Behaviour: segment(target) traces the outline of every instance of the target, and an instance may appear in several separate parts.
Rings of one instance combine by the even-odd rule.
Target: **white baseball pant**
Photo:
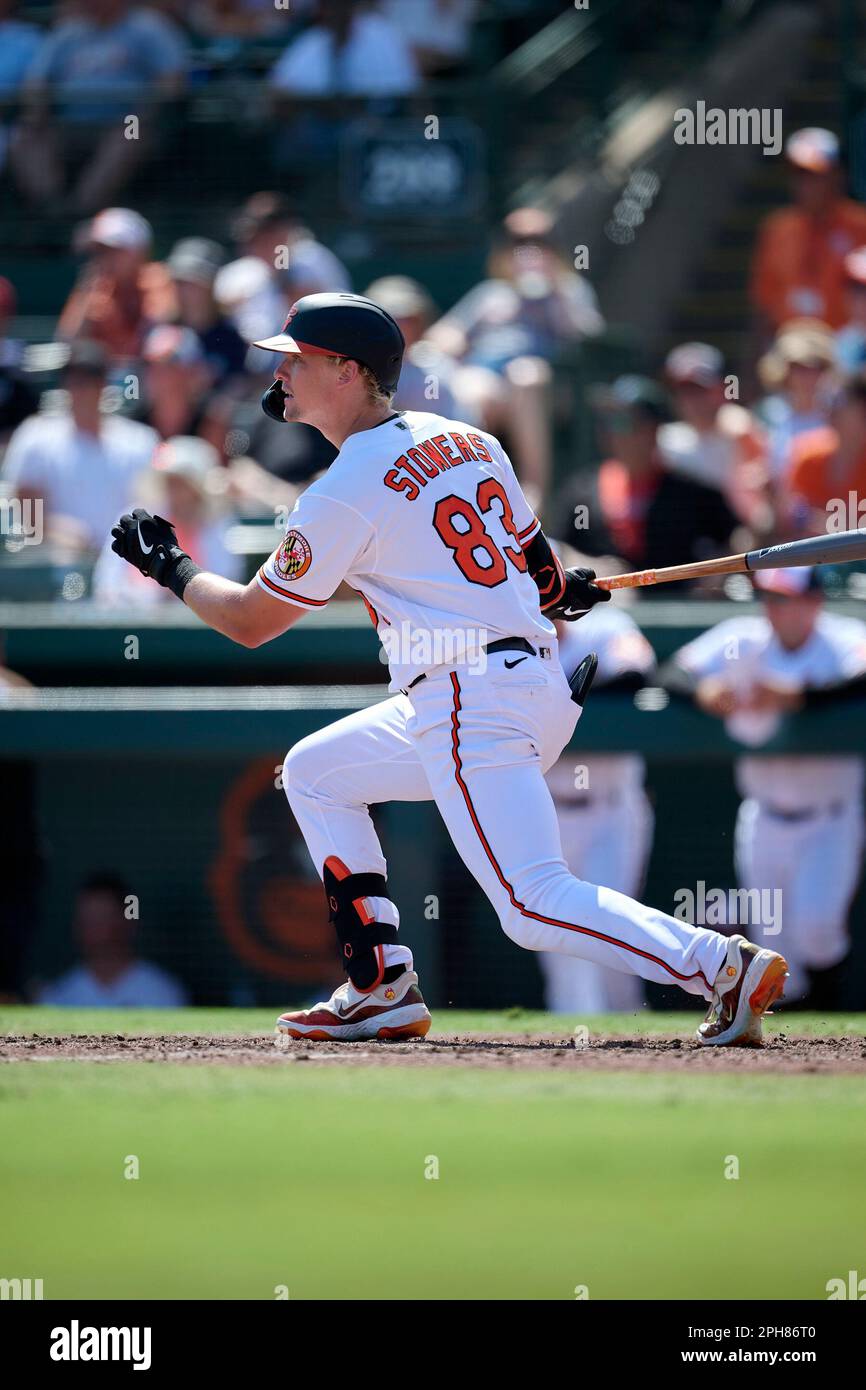
[[[792,1000],[804,995],[808,985],[805,968],[826,969],[842,961],[849,948],[847,917],[860,876],[864,842],[864,817],[859,800],[800,821],[781,820],[752,798],[741,802],[735,827],[735,858],[738,882],[745,889],[780,891],[781,929],[774,939],[768,931],[762,945],[782,952],[788,960],[791,978],[785,994]]]
[[[630,787],[615,801],[597,801],[590,799],[585,807],[561,803],[554,788],[553,793],[565,859],[569,870],[577,877],[633,896],[640,889],[651,847],[654,825],[653,811],[645,791]],[[544,951],[538,958],[545,984],[545,1002],[550,1012],[588,1014],[635,1010],[642,1004],[642,989],[637,976],[609,970],[576,956]],[[588,762],[589,783],[592,787],[592,761]]]
[[[582,882],[570,873],[563,856],[555,808],[543,775],[570,739],[580,713],[558,661],[499,652],[488,658],[485,672],[465,668],[437,670],[410,691],[342,719],[297,743],[285,759],[283,780],[288,799],[320,876],[326,859],[336,855],[351,872],[387,873],[387,866],[367,808],[373,803],[434,800],[462,859],[495,908],[506,935],[528,950],[562,952],[659,983],[677,983],[686,991],[708,999],[727,954],[727,940],[712,929],[692,926],[611,889]],[[405,945],[385,946],[385,966],[412,959]],[[383,920],[399,921],[396,911],[386,917],[387,901],[377,904]]]

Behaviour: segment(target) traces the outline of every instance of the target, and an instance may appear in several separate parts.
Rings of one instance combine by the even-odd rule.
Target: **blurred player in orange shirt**
[[[866,246],[860,246],[844,258],[846,294],[846,324],[835,336],[835,353],[838,368],[845,373],[856,372],[866,364]]]
[[[820,529],[824,530],[829,513],[828,504],[840,500],[849,509],[853,493],[855,513],[866,496],[866,371],[861,371],[842,382],[832,406],[830,426],[803,434],[793,441],[786,490],[795,513],[798,503],[802,513],[803,504],[820,512]],[[854,529],[861,523],[856,513],[842,529]],[[809,525],[814,526],[815,518],[809,518]]]
[[[85,337],[102,344],[113,361],[134,360],[139,355],[145,335],[154,322],[172,317],[175,306],[169,273],[165,265],[151,261],[152,231],[149,223],[138,213],[129,208],[106,208],[82,229],[76,239],[76,247],[87,258],[61,314],[57,327],[58,336],[65,339]]]
[[[750,295],[766,334],[776,330],[787,319],[804,316],[821,319],[836,330],[846,322],[844,256],[866,241],[866,207],[842,196],[839,141],[829,130],[808,127],[791,135],[785,150],[792,176],[793,205],[770,214],[761,225],[752,264]]]

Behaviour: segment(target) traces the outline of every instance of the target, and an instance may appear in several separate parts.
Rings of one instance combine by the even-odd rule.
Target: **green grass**
[[[0,1006],[0,1034],[114,1034],[129,1035],[177,1033],[254,1035],[273,1032],[278,1009],[109,1010],[22,1006]],[[691,1012],[654,1013],[646,1009],[633,1014],[568,1016],[518,1009],[496,1012],[436,1010],[431,1036],[471,1032],[498,1034],[568,1036],[578,1024],[586,1024],[593,1035],[626,1034],[691,1034],[703,1013],[697,1008]],[[767,1031],[812,1036],[866,1035],[866,1014],[819,1014],[795,1013],[774,1015]]]
[[[572,1299],[577,1285],[588,1285],[590,1298],[826,1298],[826,1280],[863,1267],[866,1244],[866,1076],[597,1073],[341,1067],[328,1061],[254,1067],[50,1061],[4,1066],[0,1077],[0,1277],[43,1278],[46,1298],[271,1299],[280,1284],[296,1299]],[[194,1011],[168,1016],[3,1009],[0,1032],[105,1031],[262,1032],[273,1026],[270,1012]],[[541,1015],[439,1015],[441,1030],[563,1031],[570,1023]],[[692,1027],[693,1015],[642,1020],[655,1031]],[[138,1181],[123,1177],[130,1154],[141,1164]],[[632,1031],[632,1019],[608,1020],[610,1032]],[[439,1161],[439,1179],[424,1178],[432,1155]],[[733,1155],[739,1163],[739,1179],[725,1179]]]

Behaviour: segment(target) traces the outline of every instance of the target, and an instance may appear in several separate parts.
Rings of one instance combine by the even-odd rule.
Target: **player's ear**
[[[337,383],[342,386],[349,385],[357,379],[360,373],[360,365],[352,359],[346,358],[341,358],[337,360]]]

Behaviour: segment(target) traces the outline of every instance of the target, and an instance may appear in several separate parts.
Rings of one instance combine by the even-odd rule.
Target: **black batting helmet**
[[[362,296],[347,292],[326,292],[304,296],[293,305],[280,334],[255,343],[257,347],[282,353],[323,354],[344,357],[357,361],[370,370],[383,390],[393,393],[399,380],[405,343],[398,324],[383,308]]]

